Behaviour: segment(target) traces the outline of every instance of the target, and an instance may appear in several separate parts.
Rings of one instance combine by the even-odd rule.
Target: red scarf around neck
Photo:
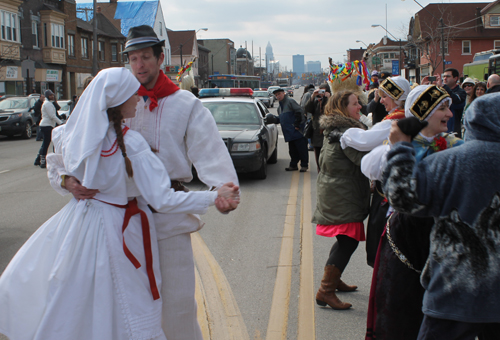
[[[172,94],[180,88],[172,82],[163,72],[164,71],[160,70],[158,78],[155,84],[153,89],[147,90],[142,84],[138,91],[138,95],[143,96],[148,96],[151,102],[149,108],[150,112],[151,111],[158,106],[158,99],[165,97]]]

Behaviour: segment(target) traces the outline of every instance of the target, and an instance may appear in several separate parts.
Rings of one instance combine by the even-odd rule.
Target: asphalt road
[[[241,315],[249,339],[328,339],[351,340],[364,338],[369,291],[372,271],[366,264],[364,242],[360,244],[343,276],[345,283],[358,285],[358,291],[351,293],[338,293],[341,300],[353,303],[353,308],[346,311],[337,311],[316,306],[313,298],[321,280],[326,259],[333,243],[332,239],[314,235],[314,226],[310,224],[310,214],[314,211],[316,199],[315,185],[317,176],[314,154],[310,152],[310,170],[303,174],[285,172],[289,159],[287,145],[281,137],[279,143],[278,164],[268,165],[268,176],[266,180],[256,180],[240,175],[241,205],[237,210],[227,215],[222,215],[212,208],[202,219],[207,223],[199,233],[226,281]],[[34,140],[0,138],[0,273],[4,270],[10,260],[25,241],[40,225],[59,210],[71,197],[60,197],[49,185],[45,170],[32,165],[41,143]],[[313,272],[312,287],[301,303],[299,296],[304,284],[300,277],[301,270]],[[282,258],[286,229],[292,233],[288,249],[291,255],[289,264]],[[274,316],[282,317],[283,333],[276,336],[268,331],[274,323]],[[299,336],[299,325],[310,317],[314,329],[308,334]],[[309,266],[304,254],[309,244],[305,236],[311,236],[312,261]],[[290,279],[283,281],[277,280],[281,271],[291,267]],[[204,184],[195,181],[188,185],[193,190],[204,189]],[[284,304],[275,304],[277,293],[283,293],[286,298]],[[304,305],[313,312],[299,314]],[[304,88],[295,91],[298,102]],[[276,113],[276,105],[269,112]],[[221,301],[225,307],[229,301]]]

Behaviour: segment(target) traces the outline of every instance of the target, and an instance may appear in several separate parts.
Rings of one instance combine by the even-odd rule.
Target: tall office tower
[[[301,76],[305,71],[304,59],[304,55],[297,54],[292,56],[293,60],[293,73],[298,76]]]
[[[321,62],[319,61],[308,61],[306,65],[306,71],[310,73],[321,73]]]
[[[272,68],[271,62],[275,60],[274,59],[273,50],[271,45],[269,41],[266,47],[266,52],[265,54],[266,58],[266,62],[267,72],[272,73],[273,69]]]

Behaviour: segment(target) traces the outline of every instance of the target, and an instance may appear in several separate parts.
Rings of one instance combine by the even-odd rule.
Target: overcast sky
[[[235,42],[236,47],[245,46],[245,40],[250,53],[253,45],[253,55],[258,56],[260,46],[263,59],[268,41],[272,44],[275,59],[279,59],[282,66],[292,67],[292,55],[299,54],[305,55],[305,61],[321,61],[322,68],[327,66],[329,56],[335,61],[342,61],[347,50],[364,47],[363,43],[356,43],[356,39],[368,44],[378,42],[386,34],[382,27],[371,28],[372,24],[386,25],[386,12],[385,8],[387,3],[387,30],[398,38],[405,39],[410,18],[422,8],[412,0],[325,0],[321,1],[295,0],[279,1],[267,0],[160,0],[164,14],[166,25],[169,29],[178,30],[208,28],[208,31],[198,31],[198,39],[228,38]],[[429,3],[481,2],[486,3],[491,1],[463,0],[436,0],[432,1],[416,0],[425,7]]]

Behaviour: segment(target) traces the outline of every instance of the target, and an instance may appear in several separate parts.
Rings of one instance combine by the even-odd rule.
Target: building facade
[[[304,59],[304,55],[297,54],[292,56],[293,73],[297,76],[302,78],[302,74],[305,73],[305,66]]]
[[[197,42],[202,45],[206,48],[210,50],[207,63],[209,75],[220,74],[236,74],[236,51],[234,47],[234,43],[232,40],[225,38],[221,39],[201,39]]]
[[[500,49],[500,1],[494,1],[489,3],[464,3],[430,4],[415,14],[410,22],[409,41],[411,49],[408,60],[410,76],[415,75],[415,79],[419,82],[424,76],[440,73],[446,68],[451,67],[457,69],[463,76],[463,68],[464,64],[472,62],[475,53],[496,49]],[[438,19],[443,19],[444,28],[442,29]],[[444,38],[444,50],[442,50],[442,38]],[[434,18],[429,12],[435,13]],[[444,61],[442,56],[442,52],[444,52]]]
[[[322,71],[321,66],[321,62],[319,61],[307,61],[306,66],[306,72],[311,73],[321,73]]]

